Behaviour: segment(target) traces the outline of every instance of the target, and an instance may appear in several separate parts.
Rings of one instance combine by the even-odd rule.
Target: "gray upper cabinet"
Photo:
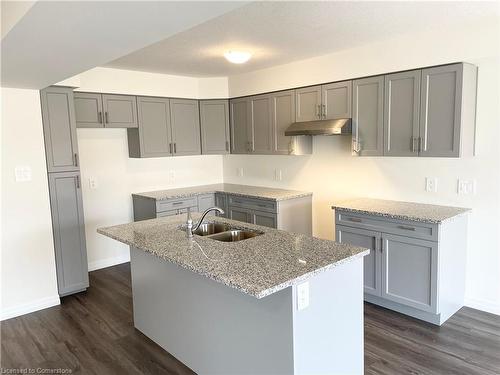
[[[136,99],[135,96],[102,94],[105,127],[112,128],[138,128],[137,116]]]
[[[353,81],[352,120],[352,128],[353,150],[357,155],[364,156],[379,156],[383,155],[383,138],[384,76],[376,76]]]
[[[197,100],[181,99],[170,99],[171,126],[172,130],[173,155],[194,155],[201,154],[200,130],[199,113],[199,105]]]
[[[100,128],[104,127],[104,120],[102,102],[102,95],[94,93],[74,92],[74,103],[76,118],[76,126],[79,128]]]
[[[251,120],[250,103],[249,98],[239,98],[230,101],[231,117],[231,141],[232,153],[239,154],[245,154],[250,152],[250,124]]]
[[[49,87],[41,91],[41,102],[47,166],[48,172],[52,172],[75,171],[79,170],[78,147],[77,143],[75,118],[72,89],[63,87]]]
[[[295,94],[293,90],[286,91],[277,93],[272,95],[272,112],[273,116],[272,120],[273,142],[273,153],[280,154],[289,154],[291,151],[291,139],[294,137],[285,136],[285,131],[295,120]]]
[[[322,119],[328,119],[351,118],[352,88],[352,81],[344,81],[323,85],[322,86]]]
[[[393,156],[418,156],[419,120],[420,98],[420,90],[421,70],[412,71],[392,74],[385,76],[384,115],[384,155]]]
[[[420,116],[420,155],[434,157],[458,157],[464,155],[474,155],[475,125],[475,111],[477,68],[470,64],[455,64],[426,69],[422,70],[422,82]]]
[[[83,210],[79,172],[65,172],[61,173],[49,173],[49,180],[50,196],[57,274],[57,278],[59,294],[62,296],[83,290],[89,286]]]
[[[149,97],[137,97],[139,129],[128,129],[129,153],[130,157],[153,157],[170,156],[172,152],[170,117],[170,99]]]
[[[200,108],[200,122],[201,130],[202,154],[226,154],[230,152],[229,110],[229,104],[227,100],[203,100],[199,102]]]
[[[437,312],[437,264],[438,260],[437,255],[438,243],[429,241],[384,233],[382,235],[382,298],[425,311],[433,312]]]
[[[313,86],[311,87],[307,87],[295,90],[296,100],[296,122],[300,122],[317,120],[321,120],[321,100],[322,90],[321,86]]]
[[[261,95],[250,98],[251,117],[250,128],[250,151],[253,153],[264,154],[268,154],[272,153],[272,102],[271,95]]]

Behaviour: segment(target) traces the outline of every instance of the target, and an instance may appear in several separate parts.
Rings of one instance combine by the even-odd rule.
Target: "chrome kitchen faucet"
[[[193,231],[196,231],[200,226],[202,224],[205,217],[210,211],[216,211],[221,214],[224,214],[224,210],[218,207],[212,207],[207,209],[203,212],[203,213],[200,219],[197,223],[193,225],[193,221],[191,217],[190,208],[187,209],[187,210],[186,233],[188,238],[192,238],[193,236]]]

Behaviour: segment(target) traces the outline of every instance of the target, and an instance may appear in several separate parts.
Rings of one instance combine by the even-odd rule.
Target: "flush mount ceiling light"
[[[230,62],[236,64],[242,64],[246,62],[250,59],[252,55],[250,52],[242,51],[228,51],[224,53],[224,57]]]

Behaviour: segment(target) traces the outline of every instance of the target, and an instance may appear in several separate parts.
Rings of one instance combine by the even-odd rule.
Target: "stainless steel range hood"
[[[285,134],[286,136],[309,135],[337,135],[350,134],[352,133],[351,126],[351,118],[342,118],[344,119],[326,120],[322,120],[303,122],[296,122],[291,125],[286,129]]]

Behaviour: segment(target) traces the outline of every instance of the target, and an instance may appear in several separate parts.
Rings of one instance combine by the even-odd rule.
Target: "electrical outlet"
[[[309,282],[305,282],[297,285],[297,310],[302,310],[308,307],[309,305]]]
[[[282,181],[282,170],[280,169],[275,169],[274,179],[277,181]]]
[[[476,181],[472,180],[458,179],[457,186],[457,193],[460,195],[471,195],[476,193]]]
[[[88,178],[89,188],[92,189],[97,189],[98,185],[97,181],[94,177],[90,177]]]
[[[170,170],[168,174],[168,179],[171,184],[175,183],[176,174],[174,170]]]
[[[244,173],[243,167],[239,167],[238,169],[237,167],[237,176],[239,177],[243,177]]]
[[[428,192],[432,192],[436,193],[437,191],[438,185],[438,181],[436,177],[426,177],[426,191]]]
[[[32,172],[31,167],[27,166],[16,166],[15,169],[15,181],[18,182],[24,182],[31,181],[32,177]]]

